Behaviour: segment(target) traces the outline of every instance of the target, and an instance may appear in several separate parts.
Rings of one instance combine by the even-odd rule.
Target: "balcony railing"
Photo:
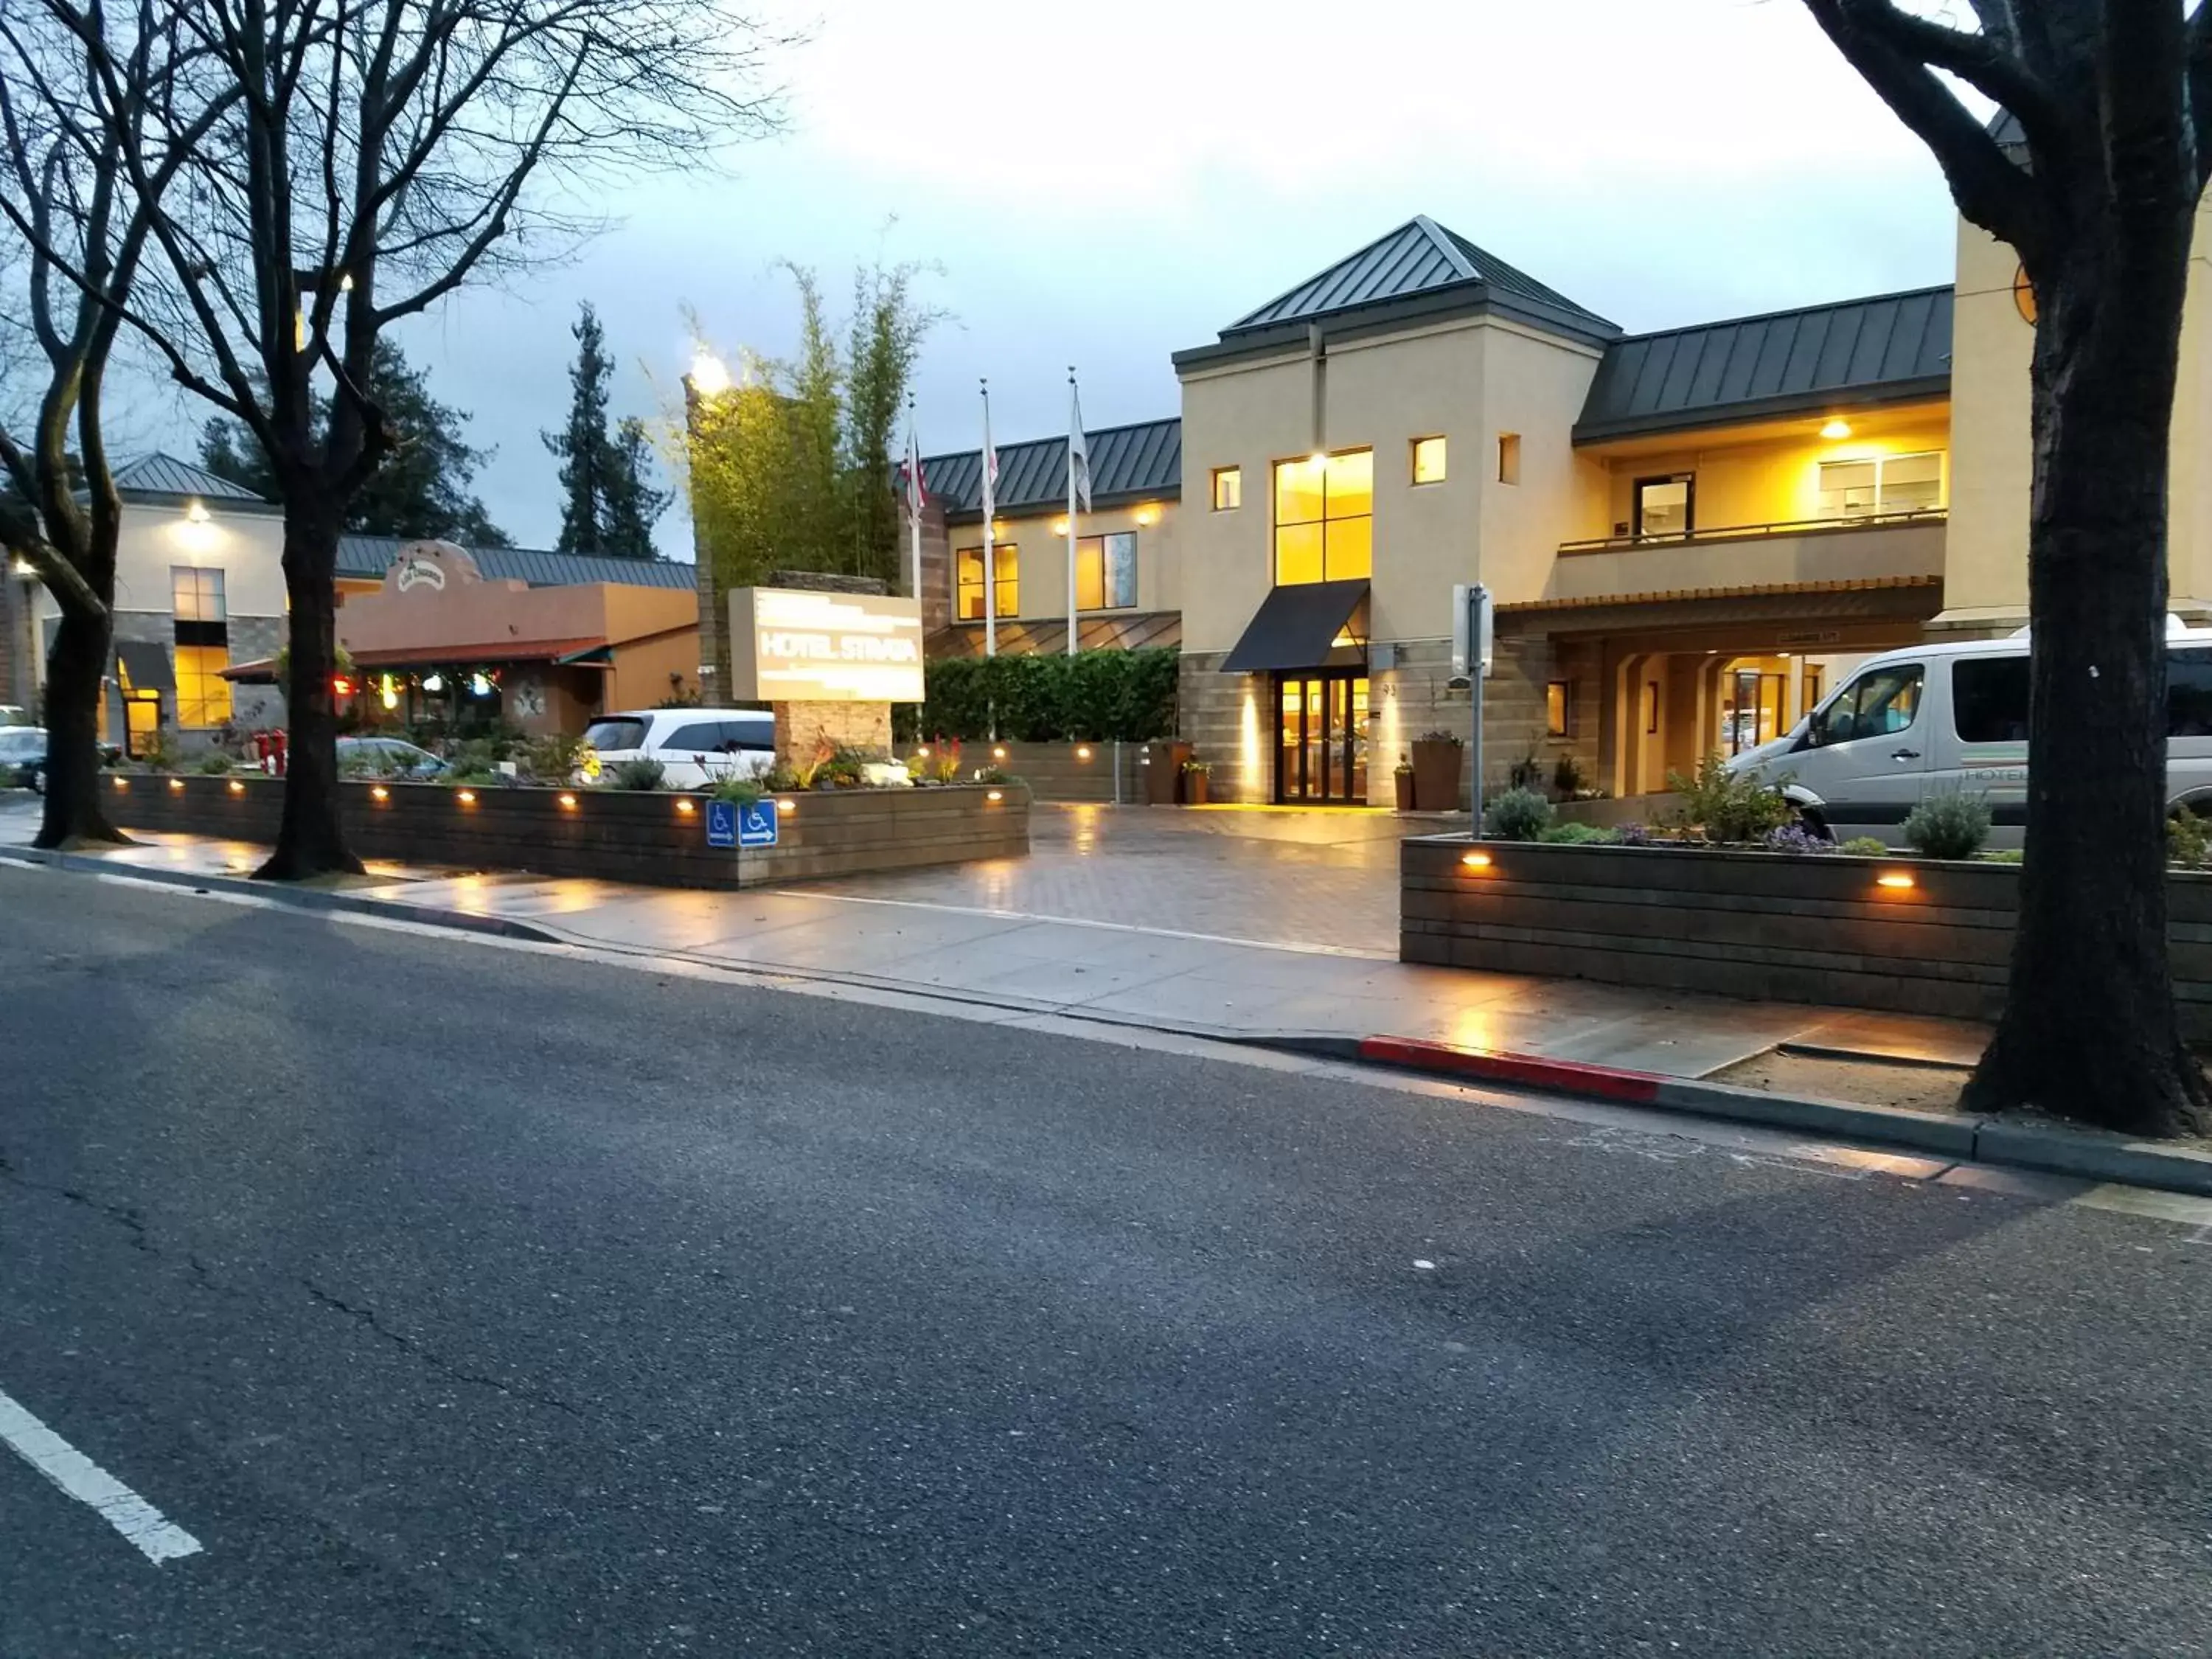
[[[1852,515],[1847,517],[1697,529],[1684,533],[1626,536],[1562,543],[1558,549],[1560,556],[1627,551],[1647,548],[1666,548],[1766,540],[1857,531],[1944,524],[1948,517],[1947,508],[1935,508],[1915,511]]]

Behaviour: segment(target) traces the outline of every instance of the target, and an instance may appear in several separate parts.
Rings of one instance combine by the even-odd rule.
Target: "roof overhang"
[[[1705,406],[1674,413],[1576,424],[1571,441],[1577,448],[1633,438],[1701,432],[1721,428],[1813,415],[1840,415],[1916,402],[1948,401],[1951,390],[1951,375],[1946,374],[1902,380]]]
[[[604,636],[551,641],[508,641],[399,647],[349,651],[356,666],[363,669],[422,665],[448,665],[485,663],[559,663],[611,647]]]

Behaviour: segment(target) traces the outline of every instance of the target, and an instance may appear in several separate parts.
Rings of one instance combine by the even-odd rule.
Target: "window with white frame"
[[[1845,519],[1932,511],[1942,506],[1943,453],[1924,452],[1821,462],[1819,480],[1820,512],[1823,517]]]

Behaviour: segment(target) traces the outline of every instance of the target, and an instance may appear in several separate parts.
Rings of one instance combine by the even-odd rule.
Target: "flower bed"
[[[1030,794],[1021,784],[808,791],[778,797],[777,845],[739,850],[708,846],[708,799],[699,794],[347,781],[340,785],[342,817],[357,856],[451,868],[524,870],[552,876],[701,888],[747,887],[1027,854]],[[282,811],[283,781],[264,777],[116,774],[109,786],[111,818],[124,830],[176,832],[266,844],[274,841]]]
[[[1400,959],[1407,962],[1565,977],[1746,998],[1993,1020],[2002,1003],[2016,915],[2019,871],[2016,864],[1719,848],[1552,844],[1426,837],[1401,843]],[[2183,1030],[2191,1042],[2212,1042],[2212,876],[2178,871],[2169,875],[2170,945]]]

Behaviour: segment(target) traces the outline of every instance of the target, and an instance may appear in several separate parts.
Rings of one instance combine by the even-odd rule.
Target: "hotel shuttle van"
[[[2024,631],[2008,639],[1919,646],[1871,657],[1785,736],[1735,758],[1729,769],[1779,783],[1808,823],[1838,840],[1870,836],[1895,844],[1907,814],[1928,796],[1960,791],[1986,795],[1992,811],[1991,847],[2016,849],[2022,842],[2026,817],[2029,722],[2029,642]],[[2167,792],[2170,805],[2212,813],[2212,629],[2186,629],[2176,620],[2168,629]]]

